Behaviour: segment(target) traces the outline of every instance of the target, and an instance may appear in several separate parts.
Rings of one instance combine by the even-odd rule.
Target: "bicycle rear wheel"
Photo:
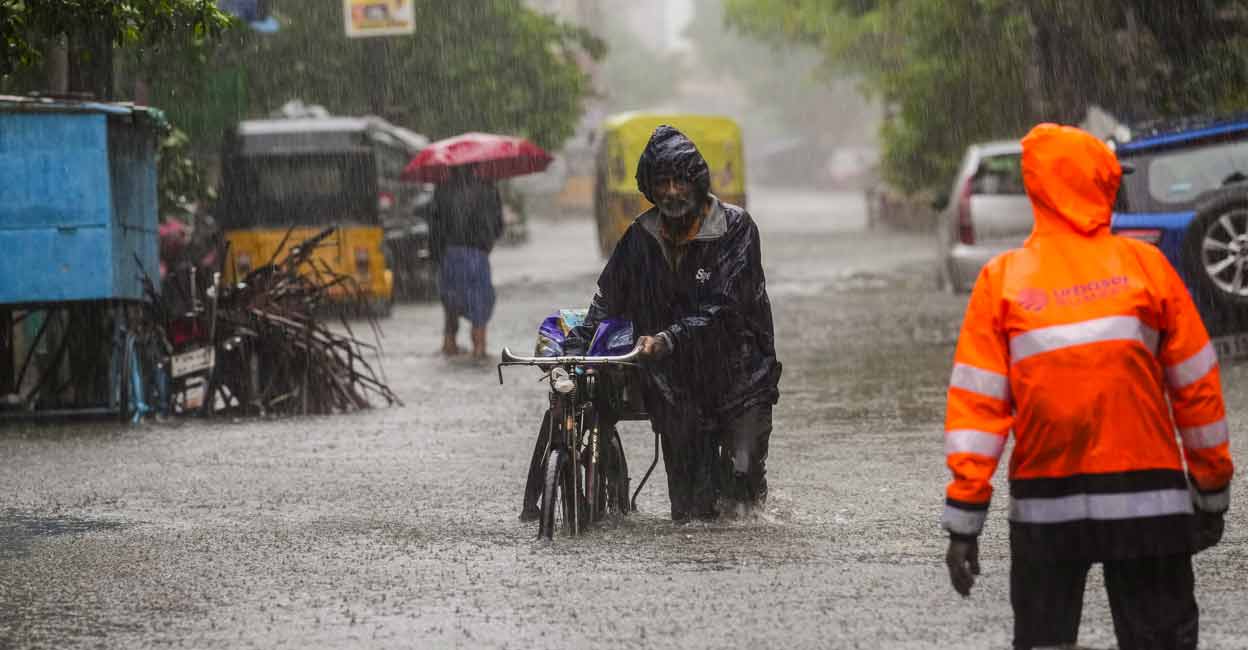
[[[600,521],[606,514],[608,509],[608,478],[606,470],[609,452],[605,449],[600,432],[591,433],[591,439],[582,456],[584,470],[585,492],[585,502],[588,513],[586,520],[591,523]]]
[[[624,452],[622,443],[617,430],[612,426],[607,437],[607,461],[604,465],[606,470],[604,474],[607,483],[605,493],[608,508],[625,515],[631,511],[629,478],[626,458]]]

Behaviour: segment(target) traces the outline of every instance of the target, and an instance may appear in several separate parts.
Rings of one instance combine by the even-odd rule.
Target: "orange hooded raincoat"
[[[1161,252],[1150,244],[1110,234],[1111,211],[1121,177],[1120,163],[1104,143],[1075,128],[1042,123],[1023,139],[1022,172],[1034,214],[1035,228],[1023,247],[997,256],[981,271],[971,295],[958,341],[948,393],[945,450],[953,479],[948,485],[942,525],[955,536],[976,536],[983,526],[992,492],[991,479],[1012,430],[1015,444],[1009,461],[1011,545],[1015,552],[1097,560],[1192,552],[1192,508],[1221,513],[1228,508],[1232,464],[1216,354],[1185,286]]]

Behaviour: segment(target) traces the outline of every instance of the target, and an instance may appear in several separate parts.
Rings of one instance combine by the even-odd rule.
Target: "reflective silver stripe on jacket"
[[[950,380],[950,386],[969,391],[995,399],[1009,402],[1009,384],[1008,377],[1003,374],[960,363],[955,363]]]
[[[1010,511],[1010,520],[1014,522],[1048,524],[1082,520],[1117,520],[1193,513],[1192,497],[1186,489],[1164,489],[1143,492],[1100,494],[1077,494],[1054,498],[1016,498],[1011,500]]]
[[[1006,444],[1006,436],[983,431],[969,429],[947,430],[945,436],[945,451],[946,455],[958,453],[972,453],[990,457],[995,459],[1000,457]]]
[[[1185,448],[1196,450],[1214,447],[1228,441],[1229,437],[1228,421],[1224,418],[1215,422],[1206,425],[1180,428],[1179,431]]]
[[[951,506],[946,503],[941,519],[941,526],[946,530],[957,534],[968,535],[977,535],[981,532],[987,517],[987,510],[967,510]]]
[[[1211,342],[1207,343],[1202,349],[1183,361],[1169,366],[1165,369],[1167,381],[1171,389],[1177,390],[1188,386],[1202,378],[1217,365],[1218,361],[1216,351]]]
[[[1119,340],[1134,340],[1139,342],[1151,352],[1156,353],[1159,337],[1157,331],[1147,326],[1134,316],[1112,316],[1068,324],[1036,329],[1014,337],[1009,342],[1012,364],[1031,356],[1074,346],[1099,342]]]
[[[1228,488],[1215,493],[1203,494],[1193,489],[1191,493],[1193,502],[1201,511],[1217,513],[1226,511],[1229,507],[1230,503],[1230,493]]]

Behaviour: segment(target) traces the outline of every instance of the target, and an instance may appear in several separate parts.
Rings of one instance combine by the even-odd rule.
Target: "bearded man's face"
[[[663,177],[658,179],[652,192],[656,206],[663,217],[672,223],[677,224],[688,223],[694,216],[697,206],[694,186],[684,179],[675,177]]]

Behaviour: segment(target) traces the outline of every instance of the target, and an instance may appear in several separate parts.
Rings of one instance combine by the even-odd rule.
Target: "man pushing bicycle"
[[[723,202],[710,192],[710,170],[693,142],[672,126],[658,126],[640,158],[636,175],[639,191],[656,206],[640,215],[623,235],[602,272],[585,321],[570,332],[564,347],[565,354],[584,354],[600,322],[608,318],[630,319],[639,335],[637,344],[648,365],[642,395],[654,429],[661,437],[673,520],[712,519],[718,516],[716,501],[719,496],[750,506],[763,503],[767,492],[765,465],[782,364],[776,359],[772,314],[766,289],[757,227],[745,209]],[[536,496],[526,489],[525,510],[535,507]]]

